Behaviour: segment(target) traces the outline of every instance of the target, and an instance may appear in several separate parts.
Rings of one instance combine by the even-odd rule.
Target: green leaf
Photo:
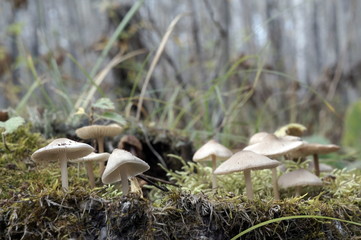
[[[0,127],[5,129],[5,131],[1,134],[5,135],[14,132],[17,128],[23,124],[24,124],[25,120],[21,117],[13,117],[4,122],[0,122]]]
[[[348,107],[346,112],[344,128],[344,132],[342,138],[342,144],[346,147],[348,147],[358,151],[361,151],[360,140],[361,142],[361,99]]]
[[[115,108],[114,103],[108,98],[102,98],[98,99],[93,105],[92,103],[92,107],[98,108],[101,109],[110,110],[114,110]]]
[[[96,118],[105,119],[111,120],[120,124],[120,125],[124,125],[126,124],[126,120],[119,114],[115,112],[105,112],[102,114],[95,114]]]

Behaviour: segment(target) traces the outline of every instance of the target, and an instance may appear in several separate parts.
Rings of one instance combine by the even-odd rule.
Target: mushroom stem
[[[85,162],[85,166],[87,173],[89,181],[91,188],[94,188],[95,186],[95,179],[93,171],[92,163],[90,162]]]
[[[121,171],[120,173],[121,179],[122,189],[123,195],[127,195],[129,190],[129,186],[128,177],[125,171]]]
[[[320,176],[320,172],[319,161],[318,154],[313,154],[314,167],[315,171],[315,175],[319,177]]]
[[[214,191],[217,187],[217,183],[216,174],[215,176],[214,172],[217,166],[216,165],[216,157],[213,153],[211,156],[212,160],[212,188]]]
[[[68,176],[67,165],[67,161],[65,153],[61,155],[59,159],[60,163],[61,173],[61,177],[62,187],[64,190],[68,190]]]
[[[99,153],[103,153],[104,151],[104,137],[101,137],[97,138],[98,147],[98,151]],[[100,175],[101,177],[105,169],[105,163],[102,161],[100,161],[99,164],[99,169]]]
[[[251,175],[250,170],[244,170],[244,174],[246,186],[246,194],[247,196],[251,201],[254,197],[253,192],[251,179]]]
[[[295,193],[295,197],[299,197],[301,192],[301,186],[296,186]]]
[[[277,170],[276,168],[272,168],[272,182],[274,195],[274,199],[276,200],[280,200],[280,198],[278,186],[277,179]]]

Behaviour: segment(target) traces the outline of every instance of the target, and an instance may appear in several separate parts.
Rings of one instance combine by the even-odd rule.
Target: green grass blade
[[[277,222],[285,220],[299,219],[310,218],[318,219],[333,220],[347,223],[356,225],[361,227],[361,223],[340,219],[331,217],[315,215],[298,215],[294,216],[282,217],[269,220],[255,225],[243,231],[232,238],[231,240],[235,240],[240,237],[260,227],[267,225],[271,223]]]

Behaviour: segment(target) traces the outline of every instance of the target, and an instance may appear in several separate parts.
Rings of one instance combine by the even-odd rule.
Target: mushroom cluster
[[[319,177],[321,171],[330,171],[330,167],[319,163],[318,158],[318,154],[326,154],[339,150],[339,146],[332,144],[323,145],[319,144],[308,143],[301,138],[306,129],[303,125],[297,124],[290,124],[281,128],[274,134],[263,132],[256,133],[250,138],[249,143],[244,149],[233,154],[224,146],[214,140],[210,140],[194,153],[193,160],[196,162],[212,160],[212,188],[217,189],[216,175],[231,174],[235,172],[243,171],[246,185],[246,194],[249,199],[254,199],[251,178],[251,170],[272,169],[272,183],[275,201],[280,199],[278,187],[283,188],[296,187],[296,195],[299,195],[302,186],[321,186],[322,182]],[[287,172],[278,178],[277,167],[282,164],[279,160],[283,158],[287,161],[296,158],[304,158],[310,155],[313,155],[313,162],[309,165],[309,169],[301,169],[291,172]],[[217,168],[216,160],[224,160]],[[314,169],[315,174],[310,172]]]

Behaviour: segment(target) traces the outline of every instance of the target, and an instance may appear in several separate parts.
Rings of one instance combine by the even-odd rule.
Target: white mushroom
[[[292,138],[293,139],[285,138],[279,138],[277,137],[273,134],[269,134],[266,136],[264,136],[260,142],[247,146],[244,150],[252,151],[259,154],[270,157],[276,157],[284,155],[302,146],[303,142],[303,141]]]
[[[108,162],[104,172],[102,176],[102,182],[105,184],[115,183],[116,182],[121,181],[123,194],[125,195],[129,192],[129,187],[128,178],[135,176],[142,173],[146,171],[150,168],[148,164],[134,155],[127,151],[119,149],[114,149],[108,160]]]
[[[87,171],[87,176],[88,174],[89,181],[91,188],[94,188],[95,186],[95,179],[93,171],[92,162],[103,162],[107,161],[110,155],[109,153],[95,153],[93,152],[88,155],[83,157],[71,160],[70,161],[70,162],[77,163],[83,162]]]
[[[217,166],[216,165],[216,160],[224,160],[232,156],[232,152],[227,148],[221,144],[214,140],[209,140],[209,141],[199,148],[195,153],[193,157],[193,161],[197,162],[204,161],[212,161],[212,188],[215,189],[217,188],[217,182],[216,177],[214,174],[214,172]]]
[[[301,187],[306,186],[318,186],[322,185],[322,180],[315,175],[308,171],[304,169],[299,169],[294,171],[293,171],[282,175],[278,180],[278,184],[281,188],[285,188],[296,187],[296,193],[295,191],[296,196],[299,196],[301,191]]]
[[[58,160],[60,164],[61,172],[61,180],[63,189],[68,190],[68,182],[67,161],[69,160],[79,158],[87,155],[94,151],[94,148],[87,144],[78,142],[65,138],[60,138],[53,141],[48,145],[44,147],[39,149],[33,153],[31,157],[34,161],[38,162],[45,161]]]
[[[265,156],[249,151],[241,151],[236,153],[227,160],[221,164],[214,172],[214,174],[227,174],[235,172],[243,171],[245,179],[246,185],[246,194],[249,199],[253,199],[253,192],[251,178],[251,170],[272,169],[272,180],[275,198],[277,201],[279,198],[279,196],[277,184],[277,180],[276,167],[281,164],[278,160],[273,160]]]
[[[79,138],[84,139],[95,139],[97,140],[98,148],[98,152],[100,153],[104,152],[104,137],[114,137],[120,134],[123,130],[123,128],[117,124],[111,124],[109,125],[92,125],[83,127],[76,130],[76,134]],[[105,166],[104,162],[99,162],[100,174],[101,176],[102,174]]]

